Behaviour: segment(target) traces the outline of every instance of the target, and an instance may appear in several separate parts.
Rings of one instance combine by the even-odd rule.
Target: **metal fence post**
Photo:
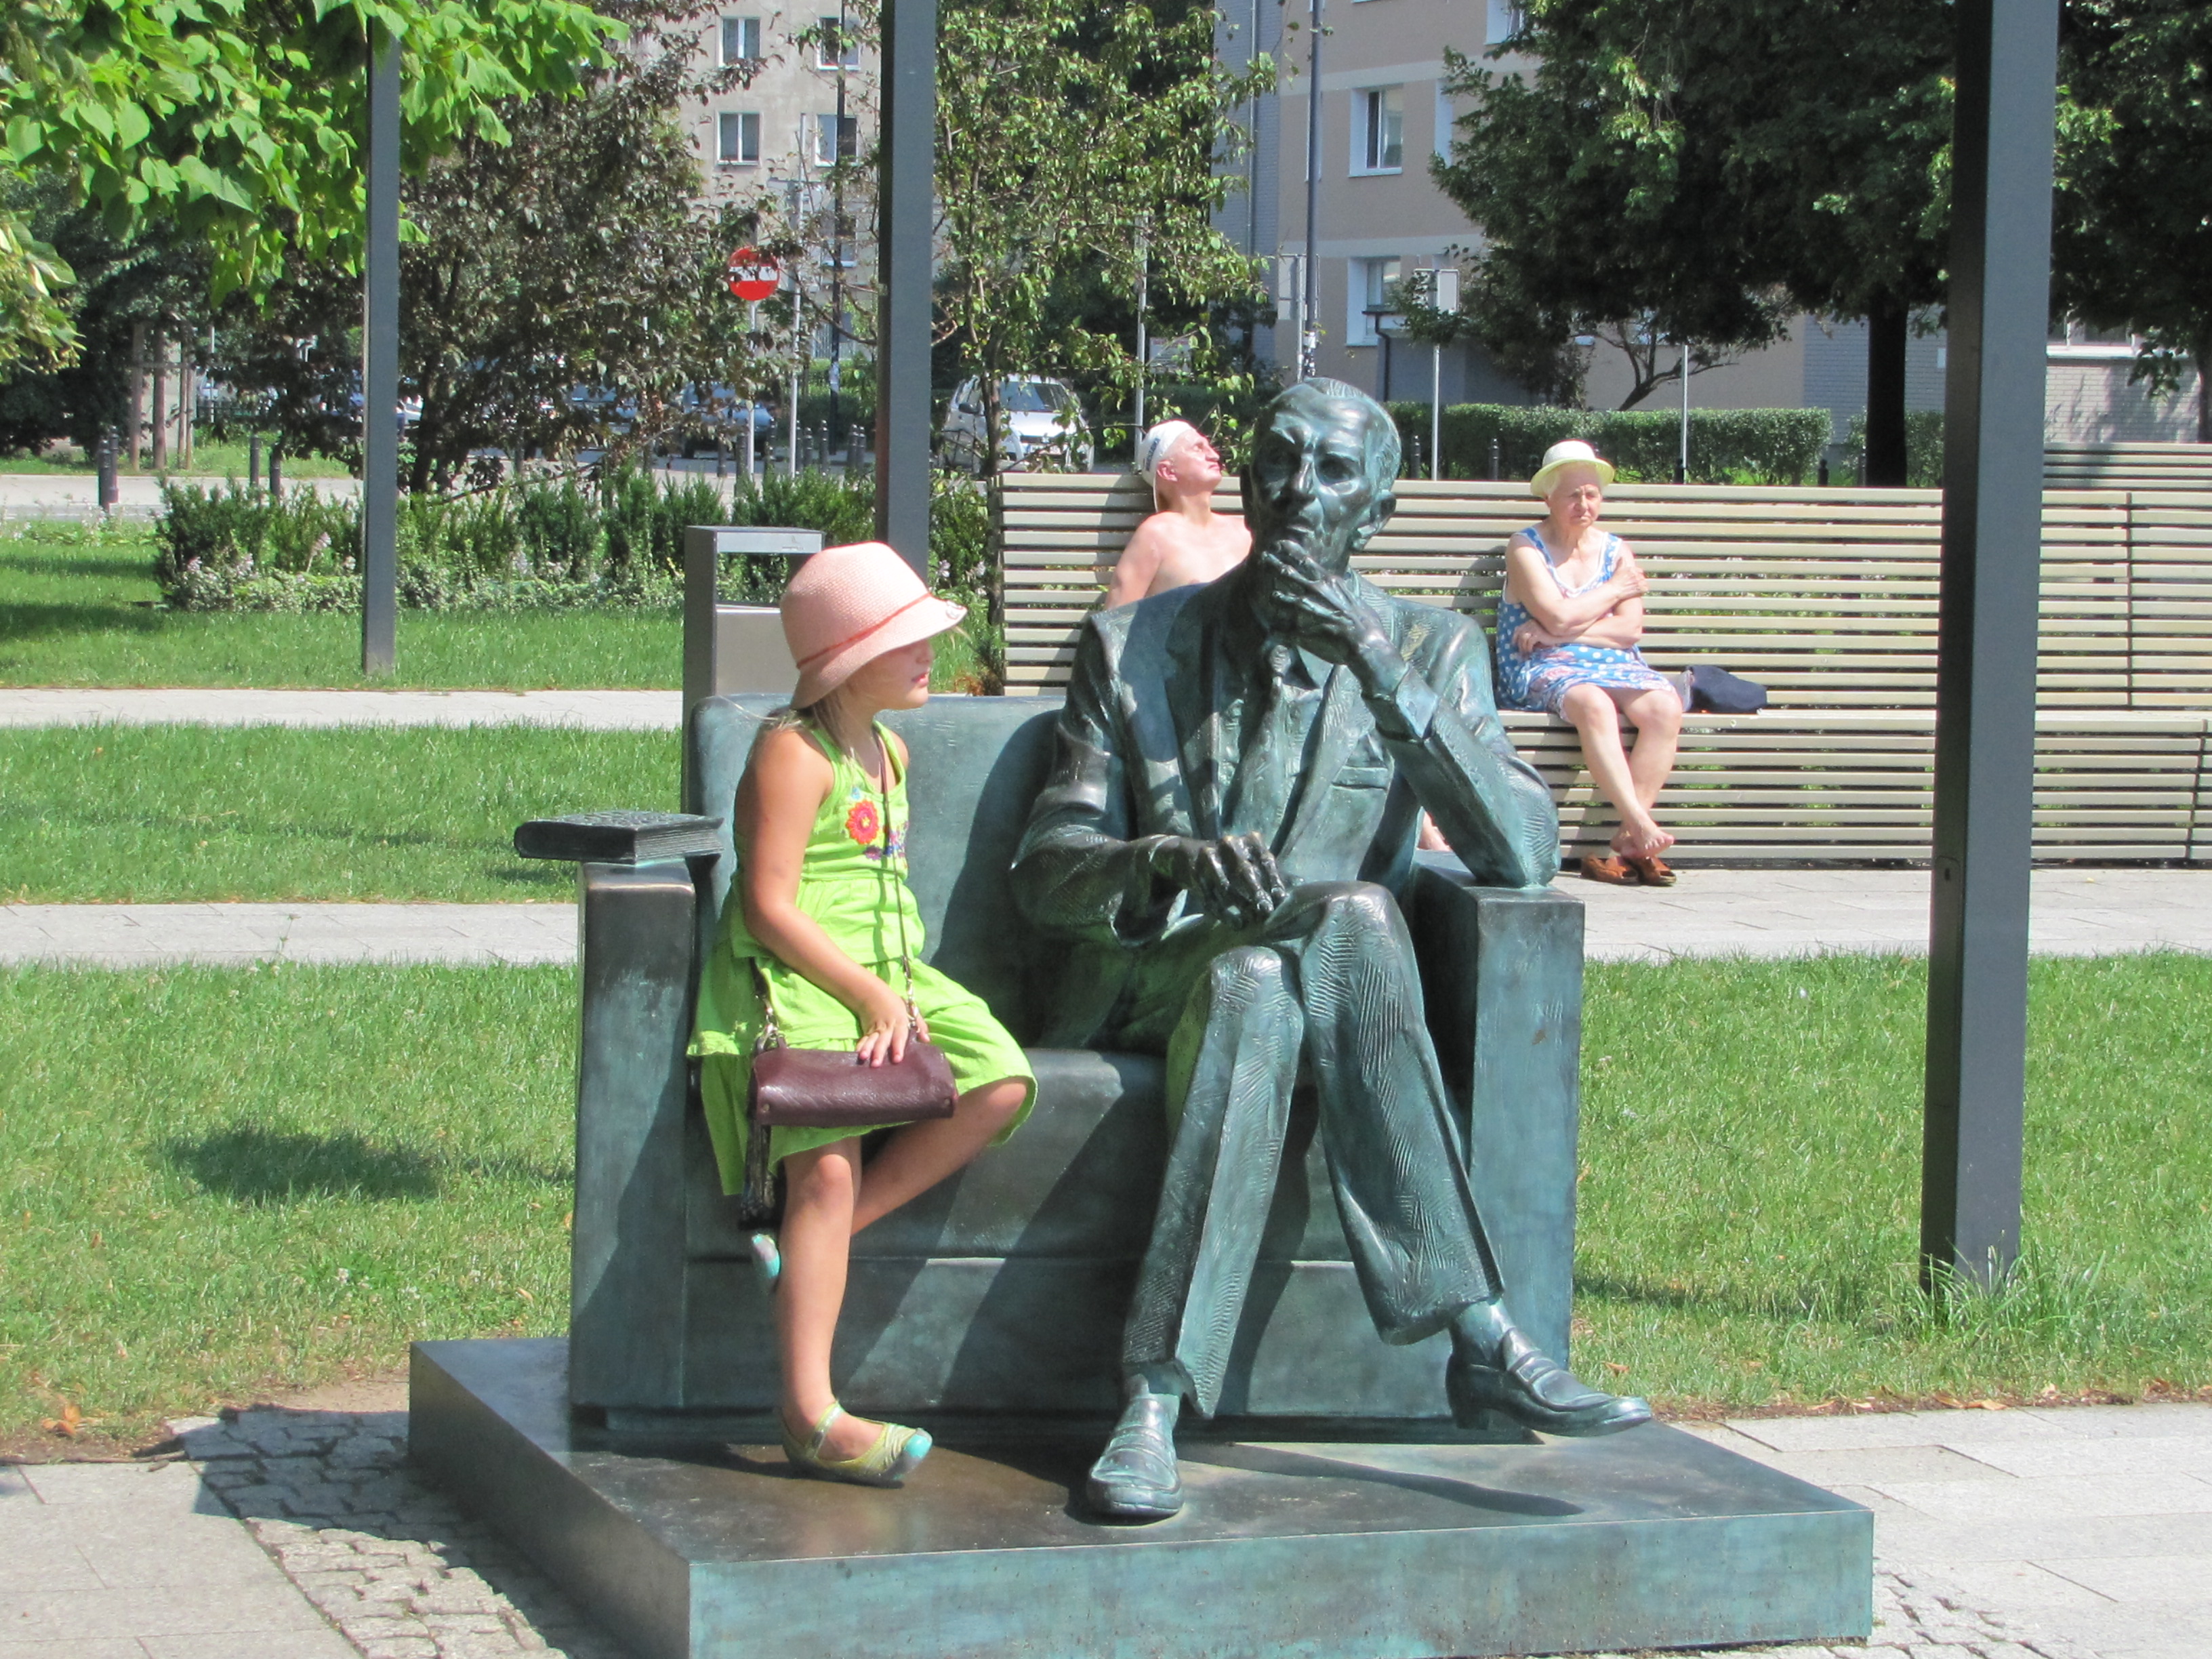
[[[2058,0],[1960,0],[1946,400],[1946,475],[1938,634],[1934,842],[1921,1247],[1924,1275],[1994,1285],[2008,1272],[2019,1249],[2047,316]]]

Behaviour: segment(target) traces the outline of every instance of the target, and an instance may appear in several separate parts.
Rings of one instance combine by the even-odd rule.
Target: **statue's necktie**
[[[1287,643],[1270,642],[1264,655],[1264,669],[1248,689],[1236,787],[1226,828],[1230,834],[1255,832],[1279,848],[1290,806],[1295,797],[1322,696],[1299,653]]]

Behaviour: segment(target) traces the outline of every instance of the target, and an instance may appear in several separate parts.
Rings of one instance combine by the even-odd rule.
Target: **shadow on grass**
[[[325,1197],[417,1201],[439,1196],[448,1176],[552,1186],[563,1186],[574,1180],[571,1165],[507,1157],[454,1157],[375,1144],[352,1132],[331,1134],[279,1132],[249,1124],[226,1127],[195,1139],[173,1139],[158,1149],[161,1160],[212,1194],[258,1205],[280,1205]]]
[[[277,1132],[249,1125],[222,1129],[196,1139],[170,1141],[161,1149],[163,1160],[211,1194],[254,1204],[279,1205],[320,1197],[419,1200],[436,1197],[441,1187],[440,1160],[410,1150],[376,1146],[356,1133],[321,1134]]]
[[[0,572],[28,575],[57,576],[81,576],[116,580],[149,577],[151,559],[142,548],[101,557],[68,553],[30,551],[10,548],[0,551]]]
[[[149,634],[160,631],[173,614],[127,605],[0,604],[0,642],[27,641],[63,635],[118,632]]]

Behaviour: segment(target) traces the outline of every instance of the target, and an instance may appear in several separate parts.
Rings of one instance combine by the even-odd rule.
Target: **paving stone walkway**
[[[541,903],[373,905],[369,904],[0,905],[0,964],[40,962],[130,969],[188,961],[240,966],[250,962],[430,962],[464,964],[569,963],[574,959],[576,927],[572,904]],[[1914,951],[1924,950],[1928,899],[1924,871],[1689,871],[1674,889],[1613,888],[1571,878],[1559,885],[1586,902],[1587,951],[1593,960],[1662,962],[1701,956],[1790,957],[1827,951]],[[2032,945],[2040,953],[2082,955],[2163,948],[2212,951],[2212,872],[2110,870],[2036,872]]]
[[[524,1652],[626,1659],[541,1572],[410,1473],[404,1462],[404,1413],[258,1410],[175,1424],[180,1460],[149,1465],[45,1465],[0,1469],[0,1659],[478,1659]],[[1742,1649],[1706,1659],[1741,1659],[1751,1653],[1833,1659],[2203,1659],[2212,1651],[2212,1406],[2175,1405],[1735,1420],[1694,1431],[1729,1448],[1843,1492],[1876,1511],[1875,1630],[1869,1645]]]
[[[128,725],[277,726],[307,729],[362,726],[532,726],[599,730],[677,730],[680,725],[681,692],[673,690],[541,690],[537,691],[302,690],[278,691],[224,688],[145,689],[0,689],[0,728]]]

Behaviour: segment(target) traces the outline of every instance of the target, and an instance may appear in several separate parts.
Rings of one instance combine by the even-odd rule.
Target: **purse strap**
[[[763,1008],[763,1022],[753,1052],[787,1046],[775,1014],[771,988],[759,955],[749,957]],[[918,1031],[921,1023],[915,1002],[911,947],[902,902],[890,901],[897,916],[901,948],[899,957],[906,983],[904,1002],[908,1017],[910,1032]],[[891,862],[893,848],[887,783],[877,784],[879,811],[880,855],[878,866],[879,900],[889,900],[884,884]],[[879,738],[886,780],[893,764],[887,738]]]

